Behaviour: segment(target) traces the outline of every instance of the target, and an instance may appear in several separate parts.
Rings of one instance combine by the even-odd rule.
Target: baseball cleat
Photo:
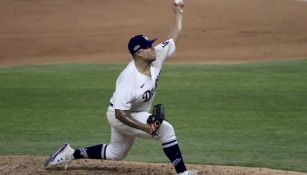
[[[194,170],[192,171],[187,171],[177,174],[180,175],[197,175],[198,173],[198,171]]]
[[[179,173],[178,175],[193,175],[188,171],[184,171],[186,172]]]
[[[74,149],[71,148],[69,144],[65,144],[60,147],[62,148],[60,148],[47,159],[45,163],[45,168],[49,167],[47,166],[52,166],[61,164],[65,163],[65,169],[67,168],[67,164],[74,159],[73,158]]]

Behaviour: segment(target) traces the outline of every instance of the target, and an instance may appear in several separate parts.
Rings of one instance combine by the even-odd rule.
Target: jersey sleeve
[[[131,90],[131,88],[129,88],[129,84],[124,82],[118,81],[116,84],[116,88],[114,93],[113,96],[113,105],[114,109],[125,110],[130,110],[132,106],[133,96]]]
[[[168,39],[170,40],[167,40],[161,43],[156,46],[155,46],[157,61],[162,63],[164,62],[166,58],[170,57],[174,54],[176,46],[175,47],[175,43],[173,39]]]

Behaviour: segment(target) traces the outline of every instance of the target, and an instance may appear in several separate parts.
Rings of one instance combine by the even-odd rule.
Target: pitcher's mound
[[[36,174],[44,175],[47,174],[55,174],[76,175],[74,174],[83,175],[95,174],[108,175],[172,175],[176,174],[171,164],[155,163],[144,163],[124,161],[119,161],[117,162],[113,161],[91,160],[80,160],[72,162],[68,167],[66,171],[63,166],[54,167],[46,169],[44,167],[44,163],[47,158],[45,157],[19,156],[0,156],[0,174],[6,175],[15,174],[13,175]],[[197,175],[307,175],[307,173],[303,173],[286,171],[275,170],[263,168],[255,168],[237,167],[223,166],[201,165],[189,164],[188,167],[191,170],[195,171]]]

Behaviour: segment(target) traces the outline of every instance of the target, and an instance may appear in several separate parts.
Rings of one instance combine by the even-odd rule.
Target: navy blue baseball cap
[[[146,37],[147,36],[141,35],[135,35],[137,36],[133,36],[130,40],[128,44],[128,48],[130,53],[133,57],[135,53],[142,49],[147,49],[152,47],[152,44],[157,40],[155,39],[151,40]]]

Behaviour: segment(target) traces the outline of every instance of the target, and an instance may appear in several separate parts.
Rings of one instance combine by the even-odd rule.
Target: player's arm
[[[178,39],[182,29],[183,12],[183,4],[179,5],[174,4],[173,6],[173,10],[175,14],[175,18],[173,24],[169,33],[167,39],[171,39],[171,37],[174,41],[176,43]]]
[[[115,114],[116,118],[122,122],[123,123],[131,127],[141,130],[150,134],[153,132],[150,129],[148,124],[144,124],[140,122],[139,121],[134,119],[130,114],[129,111],[123,110],[115,109]]]

